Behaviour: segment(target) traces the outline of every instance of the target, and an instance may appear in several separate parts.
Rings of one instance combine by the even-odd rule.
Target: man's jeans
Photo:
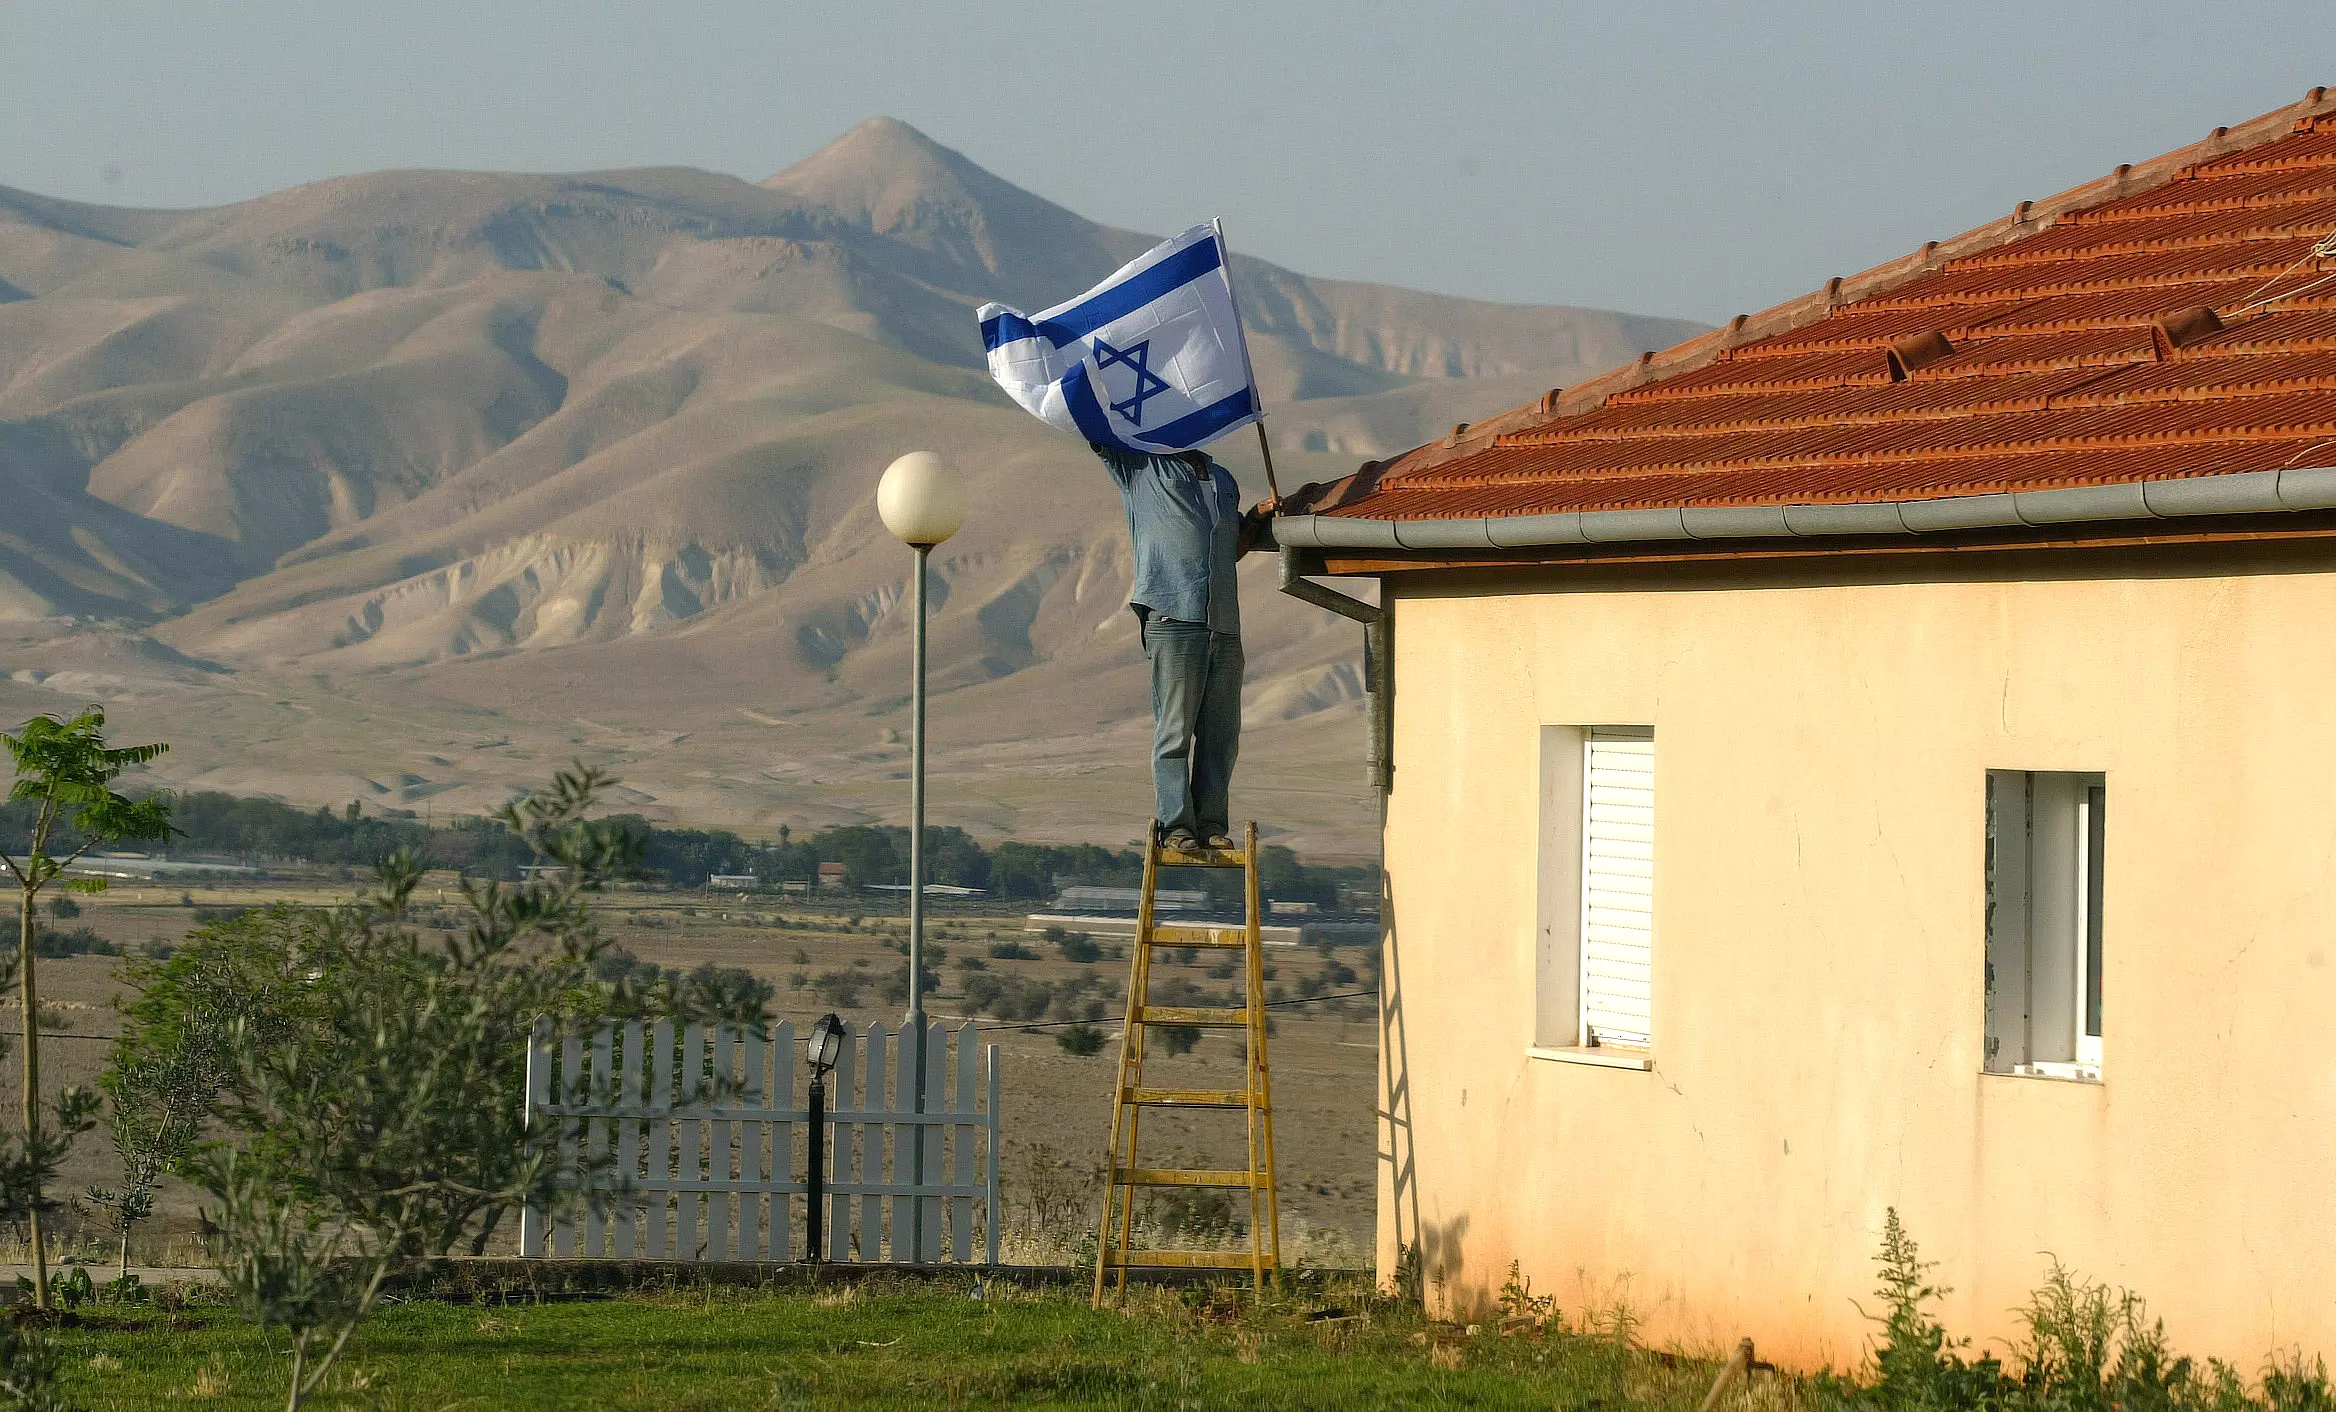
[[[1157,817],[1164,832],[1184,828],[1202,839],[1229,833],[1229,785],[1239,748],[1243,650],[1240,636],[1213,632],[1205,625],[1146,615],[1142,641],[1151,663],[1155,734],[1153,757]]]

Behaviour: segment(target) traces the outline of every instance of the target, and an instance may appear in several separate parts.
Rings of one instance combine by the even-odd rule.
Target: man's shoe
[[[1205,842],[1205,847],[1212,850],[1230,850],[1235,846],[1231,836],[1224,834],[1219,833],[1209,835]]]
[[[1163,837],[1163,844],[1168,849],[1181,852],[1196,851],[1200,846],[1199,841],[1192,831],[1181,828],[1169,829]]]

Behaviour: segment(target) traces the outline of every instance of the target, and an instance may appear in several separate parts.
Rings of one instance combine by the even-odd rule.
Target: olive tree
[[[515,886],[465,881],[466,926],[444,939],[407,923],[407,906],[422,872],[403,854],[384,863],[368,896],[320,921],[307,959],[313,1015],[271,1039],[248,1017],[229,1036],[238,1071],[221,1104],[236,1137],[199,1157],[196,1178],[213,1199],[227,1285],[247,1317],[291,1336],[290,1409],[314,1392],[392,1280],[459,1247],[482,1251],[503,1219],[522,1205],[575,1199],[557,1183],[558,1146],[576,1124],[525,1120],[523,1075],[526,1037],[538,1015],[598,1012],[608,998],[592,970],[605,945],[593,927],[586,898],[635,856],[629,835],[585,817],[606,777],[580,769],[500,815],[550,865]]]
[[[0,733],[17,775],[7,798],[34,804],[34,816],[23,858],[0,851],[0,863],[19,890],[19,943],[15,968],[23,1019],[21,1146],[0,1153],[0,1175],[22,1182],[21,1200],[33,1265],[36,1303],[46,1309],[51,1303],[41,1214],[51,1206],[46,1189],[74,1135],[91,1125],[95,1097],[70,1089],[58,1099],[53,1113],[44,1114],[39,1083],[39,1014],[36,957],[37,905],[40,891],[53,884],[62,892],[96,892],[104,889],[105,879],[61,877],[91,847],[135,840],[163,840],[171,835],[166,802],[158,798],[132,800],[111,788],[120,775],[159,756],[168,746],[153,744],[117,748],[106,745],[104,710],[92,705],[76,717],[35,716],[13,734]],[[50,850],[68,835],[73,845],[61,858]]]

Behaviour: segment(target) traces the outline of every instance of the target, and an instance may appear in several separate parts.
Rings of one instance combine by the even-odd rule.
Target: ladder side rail
[[[1137,1021],[1143,1001],[1147,959],[1151,948],[1158,863],[1159,831],[1157,822],[1148,822],[1142,876],[1119,1055],[1116,1067],[1104,1197],[1100,1216],[1092,1303],[1100,1307],[1110,1264],[1115,1204],[1121,1200],[1120,1175],[1123,1134],[1132,1108],[1120,1100],[1135,1082],[1130,1066],[1139,1029]],[[1132,1204],[1132,1191],[1124,1198]]]
[[[1268,1027],[1269,1020],[1262,973],[1262,905],[1257,867],[1256,825],[1252,819],[1246,826],[1247,886],[1248,899],[1247,940],[1251,964],[1259,977],[1253,1007],[1256,1073],[1253,1111],[1259,1132],[1265,1224],[1260,1258],[1277,1289],[1279,1285],[1280,1251],[1278,1201],[1278,1174],[1273,1132]]]

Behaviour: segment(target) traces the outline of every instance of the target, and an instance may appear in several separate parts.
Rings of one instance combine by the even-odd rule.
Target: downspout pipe
[[[1391,743],[1393,675],[1389,654],[1392,614],[1383,606],[1373,605],[1307,578],[1308,573],[1319,572],[1319,556],[1310,568],[1301,549],[1278,539],[1280,560],[1279,588],[1283,593],[1362,624],[1364,631],[1364,681],[1366,694],[1367,772],[1371,785],[1383,795],[1391,789],[1393,768]],[[1287,520],[1275,521],[1277,531]]]
[[[1316,515],[1287,515],[1274,521],[1275,540],[1284,547],[1286,592],[1290,549],[1491,550],[1550,546],[1714,540],[1908,535],[2001,528],[2024,528],[2336,509],[2336,468],[2291,468],[2001,493],[1886,502],[1745,506],[1694,506],[1513,516],[1398,520]]]

